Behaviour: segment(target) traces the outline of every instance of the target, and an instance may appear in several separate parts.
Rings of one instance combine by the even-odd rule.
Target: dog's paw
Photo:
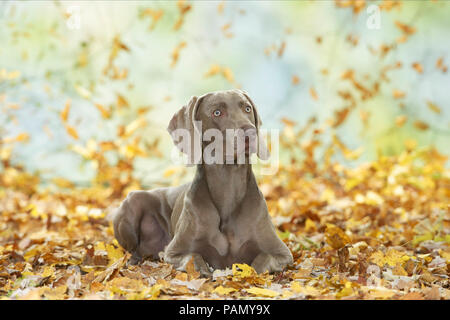
[[[271,273],[279,271],[282,271],[286,265],[286,264],[281,261],[277,260],[277,258],[269,254],[265,253],[260,253],[254,260],[251,265],[255,270],[256,272],[261,273],[268,271],[267,272]]]
[[[142,260],[143,260],[141,256],[135,253],[133,253],[129,260],[128,259],[127,264],[132,265],[136,265],[142,262]]]
[[[212,272],[207,264],[201,255],[199,254],[193,253],[195,254],[190,254],[185,256],[182,260],[182,262],[178,268],[176,268],[177,270],[186,272],[189,269],[188,265],[192,260],[195,271],[199,272],[202,277],[210,277],[212,276]]]

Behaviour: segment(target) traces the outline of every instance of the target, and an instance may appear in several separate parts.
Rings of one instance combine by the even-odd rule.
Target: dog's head
[[[201,162],[203,153],[207,154],[211,148],[216,149],[213,154],[221,147],[224,162],[229,163],[241,156],[249,157],[252,153],[256,153],[261,160],[268,160],[269,154],[264,141],[259,131],[261,121],[255,105],[246,92],[239,90],[228,90],[209,93],[199,97],[194,96],[190,99],[189,103],[176,113],[169,123],[168,130],[175,144],[183,153],[187,154],[189,164],[196,164]]]

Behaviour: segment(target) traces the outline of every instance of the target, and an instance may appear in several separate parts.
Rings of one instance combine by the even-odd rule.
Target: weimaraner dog
[[[289,249],[279,238],[271,221],[265,199],[259,189],[251,167],[250,156],[253,152],[265,160],[269,156],[261,141],[259,129],[261,122],[254,103],[244,91],[238,90],[211,92],[199,97],[192,97],[188,104],[175,114],[169,124],[168,130],[180,150],[187,154],[190,161],[197,164],[196,174],[192,182],[176,187],[160,188],[149,191],[131,191],[117,210],[114,219],[114,233],[119,243],[128,251],[132,253],[131,263],[136,263],[145,258],[157,259],[161,251],[165,261],[172,264],[179,270],[185,270],[187,264],[192,258],[196,269],[204,276],[211,276],[211,269],[224,269],[235,263],[245,263],[252,266],[258,273],[280,271],[293,262],[293,257]],[[188,130],[195,145],[199,130],[197,124],[201,124],[201,133],[213,128],[223,133],[228,129],[240,129],[250,132],[244,148],[233,148],[233,154],[235,158],[240,154],[245,153],[245,163],[207,164],[194,160],[193,147],[183,148],[174,133],[178,129]],[[255,139],[259,141],[257,149],[253,148]],[[205,151],[205,143],[201,141],[201,150]],[[230,141],[222,141],[225,145]]]

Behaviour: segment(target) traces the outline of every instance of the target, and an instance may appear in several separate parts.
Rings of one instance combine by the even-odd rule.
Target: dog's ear
[[[201,123],[195,119],[200,104],[203,97],[199,97],[193,96],[190,100],[187,105],[183,106],[172,118],[167,129],[170,134],[175,145],[179,150],[187,155],[187,164],[189,165],[200,164],[202,156],[201,137],[202,136]]]
[[[262,160],[268,160],[270,156],[270,152],[267,148],[266,143],[263,136],[260,133],[260,128],[262,124],[262,122],[259,116],[256,106],[252,100],[246,92],[242,90],[239,90],[247,99],[251,104],[253,109],[254,117],[254,122],[256,127],[258,139],[257,154],[258,157]]]

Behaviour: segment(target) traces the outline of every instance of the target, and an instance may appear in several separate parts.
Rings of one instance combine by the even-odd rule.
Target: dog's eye
[[[245,109],[246,112],[249,113],[251,112],[252,108],[249,106],[248,105]]]
[[[220,110],[215,110],[213,113],[214,116],[217,117],[221,116],[221,114],[222,114]]]

